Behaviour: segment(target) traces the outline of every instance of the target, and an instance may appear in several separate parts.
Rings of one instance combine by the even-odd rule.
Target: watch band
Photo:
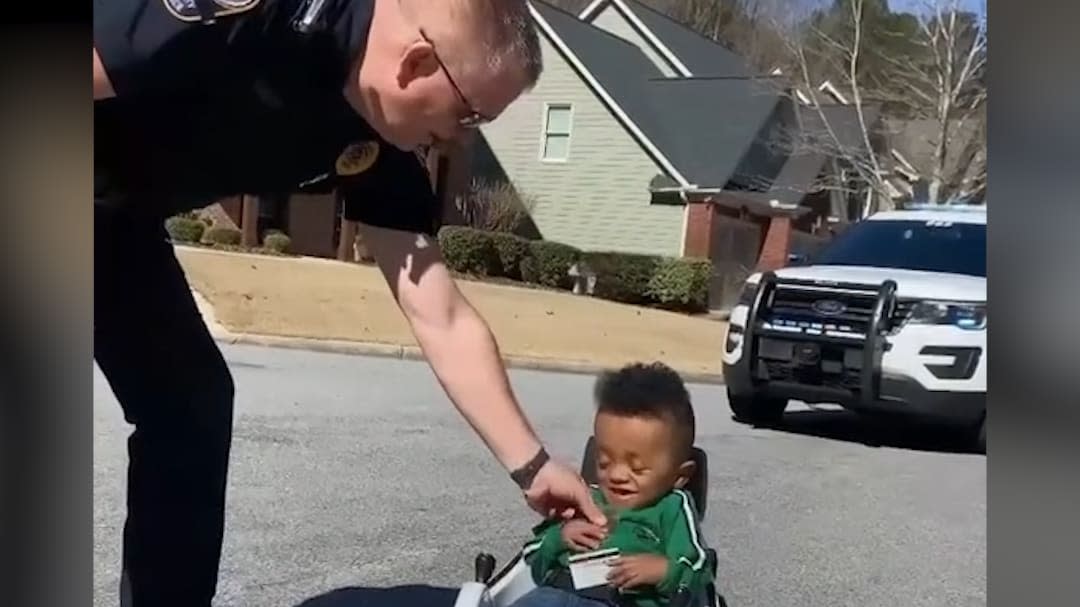
[[[513,481],[523,490],[527,490],[531,485],[536,475],[542,466],[550,459],[548,454],[542,445],[536,455],[521,467],[511,472],[510,475]]]

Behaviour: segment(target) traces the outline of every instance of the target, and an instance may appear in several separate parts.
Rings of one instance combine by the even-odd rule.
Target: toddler
[[[610,519],[605,530],[582,519],[545,521],[534,529],[535,538],[524,546],[523,556],[538,587],[515,602],[513,607],[605,607],[613,605],[639,607],[666,607],[677,591],[685,587],[694,596],[705,596],[704,590],[712,580],[706,561],[706,546],[697,523],[696,508],[690,493],[683,489],[694,472],[695,419],[689,395],[679,375],[662,363],[644,364],[637,363],[599,376],[593,393],[596,405],[594,428],[597,485],[592,487],[593,498]],[[580,553],[613,549],[619,551],[608,572],[607,582],[576,589],[570,569],[571,558]]]

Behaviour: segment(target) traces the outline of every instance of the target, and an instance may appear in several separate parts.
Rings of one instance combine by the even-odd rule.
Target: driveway
[[[237,346],[225,348],[237,381],[238,397],[225,550],[217,606],[331,607],[397,605],[437,606],[453,594],[441,589],[469,580],[475,553],[490,550],[501,563],[513,555],[534,521],[510,482],[451,407],[425,364],[407,361]],[[732,422],[721,386],[693,386],[701,445],[710,455],[707,538],[718,549],[723,589],[732,607],[825,606],[980,606],[986,604],[986,457],[954,452],[948,439],[922,431],[873,427],[843,413],[795,410],[786,429],[765,431]],[[115,606],[123,510],[126,425],[104,379],[95,368],[95,607]],[[591,425],[591,377],[516,370],[511,381],[554,454],[577,462]],[[437,587],[387,590],[408,584]]]

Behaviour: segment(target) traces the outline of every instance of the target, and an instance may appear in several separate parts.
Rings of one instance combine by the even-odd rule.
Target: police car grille
[[[830,289],[783,285],[778,285],[762,318],[775,327],[810,328],[855,335],[866,335],[877,297],[876,287],[868,285],[867,290]],[[884,327],[886,332],[892,332],[899,328],[910,316],[915,300],[898,300],[897,305]],[[829,300],[843,305],[843,311],[837,314],[824,314],[814,309],[814,303]]]

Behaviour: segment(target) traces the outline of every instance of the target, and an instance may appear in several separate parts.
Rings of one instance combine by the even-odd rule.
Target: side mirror
[[[804,254],[800,253],[790,253],[787,260],[789,266],[800,266],[806,264],[808,260],[808,256]]]

